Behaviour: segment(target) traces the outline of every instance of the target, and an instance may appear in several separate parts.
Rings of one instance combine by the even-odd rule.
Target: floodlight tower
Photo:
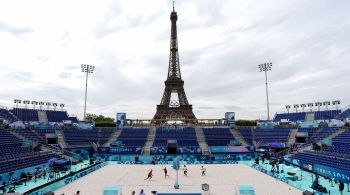
[[[340,105],[340,100],[334,100],[336,101],[332,101],[333,105],[337,106],[336,107],[336,110],[338,110],[338,105]]]
[[[86,73],[86,78],[85,93],[84,111],[84,122],[86,119],[86,109],[87,93],[88,77],[89,73],[92,74],[94,70],[94,66],[92,65],[85,64],[81,64],[81,66],[82,72]]]
[[[286,108],[289,115],[289,111],[291,107],[290,105],[286,105]]]
[[[270,62],[268,63],[266,63],[258,65],[258,67],[260,71],[261,72],[265,72],[265,78],[266,90],[267,106],[267,119],[270,120],[269,109],[269,105],[268,90],[267,74],[268,71],[271,71],[272,65],[272,63]]]
[[[298,112],[299,104],[295,104],[293,105],[296,110],[296,114]]]
[[[314,103],[308,103],[307,105],[310,109],[310,113],[312,110],[313,105],[314,107]]]

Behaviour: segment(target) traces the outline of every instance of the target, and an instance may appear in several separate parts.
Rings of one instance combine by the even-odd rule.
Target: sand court
[[[240,164],[216,164],[204,165],[207,171],[205,176],[201,176],[201,165],[187,165],[188,169],[188,177],[184,176],[182,168],[179,171],[179,179],[180,189],[174,189],[174,185],[176,176],[176,171],[172,169],[171,165],[128,165],[110,164],[63,187],[56,190],[54,194],[74,194],[77,190],[81,190],[81,194],[98,195],[103,194],[103,187],[107,185],[117,185],[121,187],[123,195],[128,194],[135,190],[137,195],[143,188],[146,194],[151,194],[151,191],[155,190],[159,192],[201,192],[201,184],[206,183],[210,185],[210,194],[217,195],[235,194],[235,187],[239,184],[248,184],[253,186],[256,190],[256,194],[263,195],[289,195],[302,194],[301,191],[269,176],[259,172],[246,165]],[[150,181],[144,180],[147,176],[148,171],[152,169],[154,176]],[[165,178],[162,168],[167,167],[170,178]]]

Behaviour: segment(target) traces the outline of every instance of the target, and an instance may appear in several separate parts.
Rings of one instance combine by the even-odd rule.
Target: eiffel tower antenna
[[[159,124],[163,124],[169,121],[176,121],[180,120],[187,124],[188,123],[196,123],[196,118],[192,110],[192,106],[188,102],[184,88],[184,82],[181,77],[180,65],[179,58],[178,49],[177,28],[176,23],[178,18],[174,6],[174,0],[173,2],[173,11],[170,15],[171,25],[170,53],[169,58],[169,63],[167,80],[165,82],[165,89],[162,98],[161,103],[157,107],[157,111],[153,119],[153,123]],[[179,100],[172,100],[171,96],[176,93],[177,94],[176,98]]]
[[[173,12],[175,12],[175,9],[174,6],[175,8],[174,4],[174,0],[173,1]]]

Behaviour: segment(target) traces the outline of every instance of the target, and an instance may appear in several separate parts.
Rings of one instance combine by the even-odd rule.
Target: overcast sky
[[[198,118],[222,118],[226,111],[234,111],[239,119],[266,118],[265,74],[258,72],[258,64],[273,61],[273,69],[268,74],[271,109],[271,115],[283,111],[286,104],[304,103],[328,100],[341,100],[343,108],[350,105],[350,14],[350,0],[294,0],[290,1],[272,0],[184,0],[176,2],[180,63],[187,96]],[[69,113],[81,117],[83,112],[85,78],[79,66],[84,63],[95,65],[95,72],[89,79],[87,112],[106,115],[114,117],[116,112],[127,112],[127,118],[152,118],[161,99],[167,74],[169,51],[170,27],[170,13],[172,9],[172,0],[75,1],[24,1],[9,0],[0,2],[0,105],[13,106],[13,98],[64,103]]]

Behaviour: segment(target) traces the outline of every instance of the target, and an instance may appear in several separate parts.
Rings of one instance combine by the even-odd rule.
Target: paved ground
[[[119,185],[122,189],[122,195],[129,195],[134,189],[138,195],[140,189],[144,189],[147,195],[153,190],[160,192],[201,192],[201,184],[208,183],[210,187],[210,195],[231,195],[235,194],[235,187],[239,184],[249,184],[254,187],[257,195],[297,195],[303,193],[297,189],[245,165],[239,164],[226,164],[204,165],[207,170],[206,176],[201,176],[201,165],[187,165],[188,169],[188,177],[184,176],[182,170],[179,170],[179,177],[180,189],[176,190],[173,187],[176,176],[176,172],[171,167],[171,165],[123,165],[111,164],[96,171],[55,191],[55,194],[61,195],[63,193],[66,195],[74,194],[79,189],[82,195],[103,195],[103,186],[110,185]],[[154,177],[149,181],[144,180],[147,174],[150,169],[153,169]],[[163,167],[166,166],[171,178],[164,179]]]

